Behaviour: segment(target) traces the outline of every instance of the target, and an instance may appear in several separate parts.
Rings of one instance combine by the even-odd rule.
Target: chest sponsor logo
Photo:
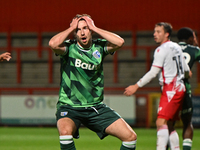
[[[93,56],[98,59],[98,57],[99,59],[101,55],[97,49],[94,53],[93,51]]]
[[[88,64],[83,62],[79,59],[76,59],[75,62],[75,67],[79,67],[83,69],[92,70],[96,70],[97,66],[96,65]]]

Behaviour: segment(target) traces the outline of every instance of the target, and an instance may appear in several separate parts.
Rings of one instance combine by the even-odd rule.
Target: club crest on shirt
[[[98,57],[99,59],[101,55],[98,50],[97,50],[93,52],[93,56],[98,59]]]
[[[69,113],[67,112],[61,112],[60,114],[61,116],[65,116]]]

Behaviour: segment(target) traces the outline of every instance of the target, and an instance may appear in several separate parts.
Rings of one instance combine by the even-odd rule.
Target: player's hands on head
[[[70,27],[72,27],[75,31],[78,25],[78,22],[80,18],[73,18],[72,22],[70,23]]]
[[[90,18],[88,16],[84,16],[81,18],[85,19],[85,20],[87,23],[90,30],[94,31],[94,28],[96,28],[95,24],[94,26],[94,21]]]
[[[125,87],[124,95],[129,96],[133,95],[137,90],[139,87],[136,83],[135,85],[131,85],[126,88]]]

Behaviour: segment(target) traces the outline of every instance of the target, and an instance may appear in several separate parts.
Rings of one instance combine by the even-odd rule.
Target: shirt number
[[[177,69],[177,74],[178,76],[182,74],[183,74],[183,67],[181,62],[180,55],[176,56],[174,56],[173,59],[175,61]]]

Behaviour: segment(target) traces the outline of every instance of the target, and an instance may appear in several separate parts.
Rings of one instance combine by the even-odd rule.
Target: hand
[[[124,95],[129,96],[133,95],[137,90],[139,87],[136,83],[135,85],[131,85],[126,88],[125,89]]]
[[[73,18],[72,22],[70,23],[70,27],[71,27],[75,30],[77,28],[78,24],[78,22],[80,18]]]
[[[192,76],[192,72],[190,70],[189,74],[189,78],[193,77]]]
[[[3,60],[9,61],[11,58],[11,54],[8,52],[6,52],[0,55],[0,61],[5,61]]]
[[[87,16],[83,16],[82,18],[86,20],[87,23],[90,30],[94,31],[94,28],[96,28],[95,24],[94,26],[94,21],[90,18]]]
[[[194,46],[198,46],[198,43],[197,38],[195,32],[193,32],[194,41],[193,44]]]

